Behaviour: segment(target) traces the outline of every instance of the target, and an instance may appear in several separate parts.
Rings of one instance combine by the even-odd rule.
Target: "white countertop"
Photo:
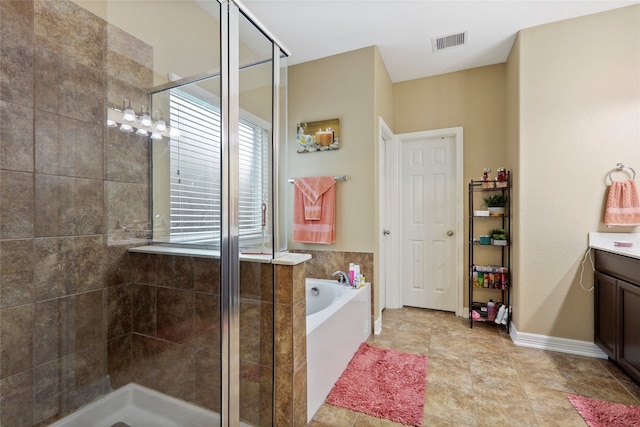
[[[640,259],[640,233],[613,233],[593,232],[589,232],[589,246],[594,249],[597,249],[612,253],[630,257]],[[629,247],[616,246],[614,242],[632,242],[633,246]]]

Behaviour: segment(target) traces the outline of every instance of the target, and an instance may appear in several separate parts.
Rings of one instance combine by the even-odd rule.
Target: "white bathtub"
[[[306,278],[306,286],[307,322],[306,326],[307,338],[307,413],[309,422],[320,407],[362,342],[366,341],[371,331],[371,298],[370,283],[357,290],[339,285],[336,280],[314,279]],[[316,296],[312,288],[316,288],[320,292]]]

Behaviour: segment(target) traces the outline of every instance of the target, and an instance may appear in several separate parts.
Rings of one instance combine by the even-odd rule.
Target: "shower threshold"
[[[81,408],[77,411],[50,425],[50,427],[149,427],[212,427],[220,424],[219,414],[169,396],[136,384],[130,383]]]

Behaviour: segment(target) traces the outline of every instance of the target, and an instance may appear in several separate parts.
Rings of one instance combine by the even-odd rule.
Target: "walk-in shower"
[[[279,139],[284,138],[286,114],[286,53],[239,3],[229,0],[167,0],[130,2],[86,0],[26,0],[0,2],[0,323],[0,425],[13,426],[79,425],[91,418],[93,425],[135,425],[135,419],[95,418],[97,414],[127,414],[128,407],[163,407],[167,416],[158,425],[188,419],[196,425],[274,425],[274,270],[271,260],[287,241],[277,220]]]

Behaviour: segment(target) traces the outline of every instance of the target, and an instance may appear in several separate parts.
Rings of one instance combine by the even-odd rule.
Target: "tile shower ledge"
[[[130,247],[129,252],[166,255],[217,259],[221,256],[218,250],[181,247],[164,246],[160,245],[147,245],[131,248]],[[310,254],[293,253],[285,252],[280,252],[277,258],[272,259],[270,255],[252,254],[240,254],[240,261],[263,263],[268,263],[282,265],[295,265],[300,264],[312,258]]]

